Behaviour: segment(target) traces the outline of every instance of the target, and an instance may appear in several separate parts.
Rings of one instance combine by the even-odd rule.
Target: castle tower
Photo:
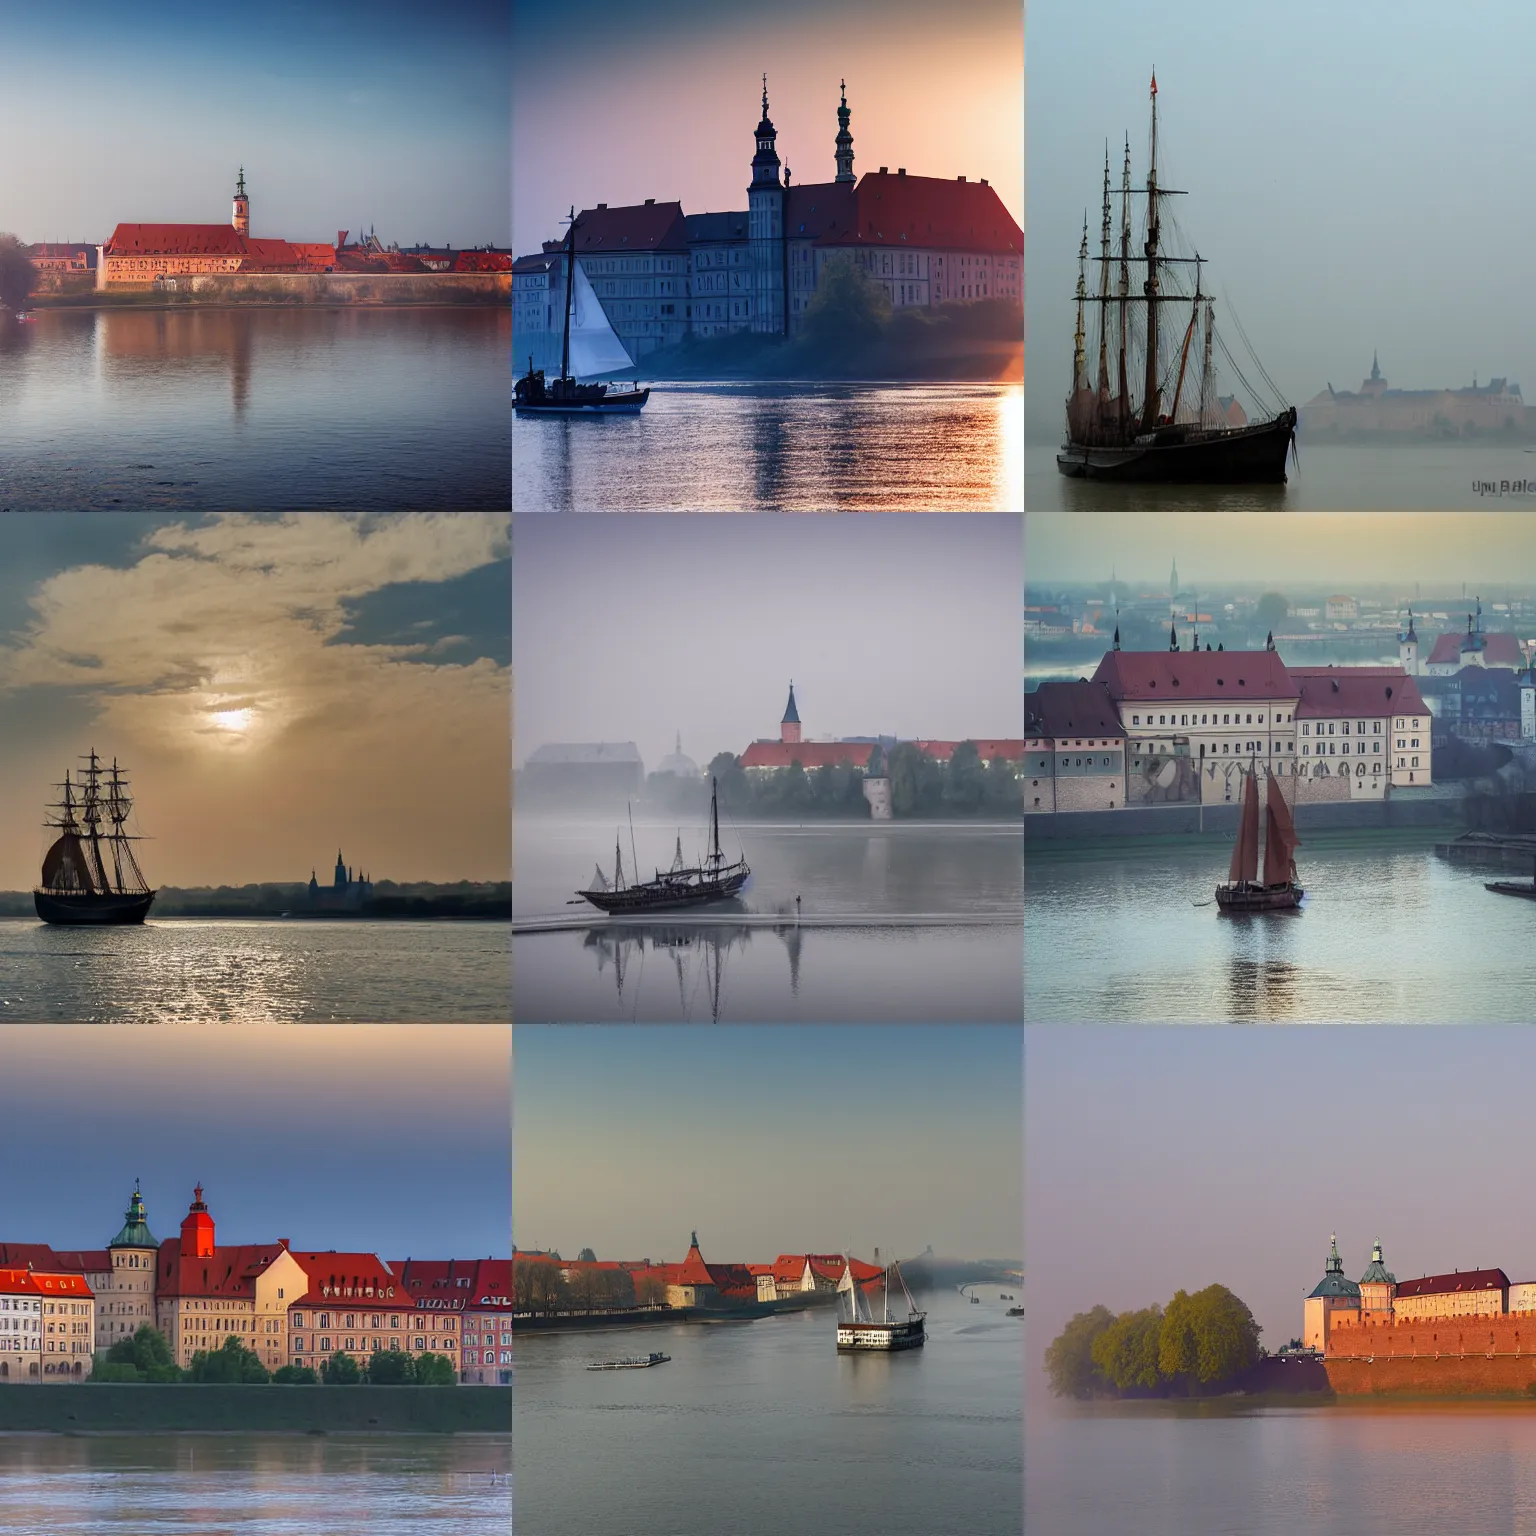
[[[802,740],[800,719],[797,709],[793,688],[793,684],[791,679],[788,703],[781,724],[781,743],[790,744],[798,744]]]
[[[339,892],[344,892],[349,884],[347,869],[342,858],[341,850],[339,849],[333,877],[334,888]]]
[[[233,203],[232,223],[235,230],[242,236],[250,236],[250,224],[249,201],[245,188],[242,165],[239,172]]]
[[[1360,1287],[1345,1276],[1334,1235],[1325,1268],[1325,1276],[1304,1301],[1303,1345],[1321,1352],[1325,1352],[1334,1314],[1342,1311],[1358,1313],[1361,1305]]]
[[[1373,1246],[1372,1259],[1359,1283],[1362,1322],[1366,1320],[1385,1322],[1391,1322],[1397,1286],[1395,1276],[1385,1268],[1381,1246],[1378,1239]]]
[[[764,74],[762,98],[762,117],[755,131],[756,151],[752,164],[753,176],[749,189],[749,249],[752,291],[752,331],[771,334],[787,334],[785,295],[786,242],[784,236],[784,210],[785,190],[780,176],[781,164],[776,151],[776,130],[771,122]]]
[[[853,168],[853,140],[849,128],[850,112],[846,99],[846,83],[844,79],[840,83],[842,98],[838,111],[839,131],[836,137],[835,161],[836,165],[835,183],[853,183],[855,179]]]
[[[1408,622],[1406,630],[1400,631],[1398,636],[1400,664],[1409,676],[1419,676],[1418,640],[1415,631],[1411,606],[1408,612]]]
[[[200,1183],[194,1189],[194,1200],[181,1224],[180,1254],[184,1257],[213,1257],[215,1249],[215,1225],[202,1198],[203,1191]]]
[[[159,1245],[147,1225],[147,1216],[137,1180],[122,1228],[107,1246],[111,1261],[112,1274],[109,1291],[104,1295],[99,1292],[97,1334],[100,1347],[104,1349],[134,1334],[140,1325],[155,1325],[155,1264]]]

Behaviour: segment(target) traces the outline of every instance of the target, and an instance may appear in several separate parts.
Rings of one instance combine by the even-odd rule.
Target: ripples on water
[[[659,382],[642,414],[610,419],[517,418],[513,428],[513,486],[515,511],[1023,511],[1023,392],[1017,385],[748,384]]]
[[[282,922],[169,919],[134,927],[103,929],[49,927],[30,920],[0,920],[0,1022],[456,1022],[505,1021],[509,1015],[509,935],[503,923]]]
[[[509,312],[496,308],[239,308],[174,311],[41,311],[36,324],[0,327],[0,510],[209,509],[506,509],[510,496]]]
[[[1536,984],[1536,904],[1485,892],[1484,881],[1499,875],[1448,865],[1430,851],[1325,847],[1318,838],[1298,854],[1308,898],[1301,912],[1227,917],[1207,903],[1225,873],[1231,845],[1212,840],[1201,845],[1115,856],[1085,844],[1082,855],[1027,856],[1025,935],[1026,1018],[1032,1022],[1353,1022],[1528,1023]]]
[[[255,1434],[246,1436],[0,1436],[0,1529],[12,1536],[216,1536],[475,1536],[511,1529],[511,1441],[501,1437],[289,1437]]]

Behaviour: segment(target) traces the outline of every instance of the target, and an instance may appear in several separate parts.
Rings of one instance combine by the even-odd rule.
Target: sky
[[[10,514],[0,524],[0,889],[30,890],[48,837],[41,822],[54,785],[89,749],[124,766],[135,795],[141,866],[155,887],[302,880],[334,863],[336,847],[376,881],[505,880],[508,876],[509,520],[498,514],[291,515],[286,517]]]
[[[1450,7],[1423,0],[1341,7],[1324,0],[1298,0],[1283,11],[1198,0],[1180,5],[1176,31],[1164,10],[1124,0],[1031,0],[1028,21],[1029,242],[1026,275],[1031,437],[1059,430],[1070,379],[1077,256],[1085,211],[1096,254],[1106,138],[1117,188],[1125,133],[1130,135],[1134,184],[1146,180],[1150,75],[1158,74],[1160,184],[1188,192],[1172,209],[1200,254],[1240,362],[1232,305],[1265,368],[1293,404],[1302,404],[1328,385],[1353,390],[1369,372],[1374,348],[1391,385],[1414,388],[1458,386],[1500,375],[1536,385],[1536,309],[1529,302],[1528,252],[1536,241],[1536,207],[1523,196],[1536,117],[1528,65],[1536,40],[1536,12],[1514,0]]]
[[[70,1248],[103,1248],[121,1226],[135,1178],[141,1180],[151,1233],[172,1239],[200,1181],[221,1243],[261,1243],[287,1236],[294,1247],[376,1252],[386,1259],[506,1256],[510,1251],[510,1041],[508,1029],[482,1026],[250,1026],[225,1031],[193,1026],[5,1026],[0,1029],[0,1163],[10,1169],[0,1239]],[[90,1133],[60,1135],[59,1105],[68,1103],[71,1122]]]
[[[1070,1316],[1100,1302],[1115,1311],[1166,1303],[1176,1289],[1224,1283],[1250,1305],[1272,1350],[1301,1332],[1303,1298],[1321,1278],[1334,1231],[1347,1276],[1357,1281],[1378,1238],[1388,1267],[1401,1280],[1459,1269],[1501,1266],[1516,1281],[1536,1278],[1536,1236],[1518,1194],[1529,1159],[1529,1092],[1536,1065],[1536,1031],[1465,1026],[1387,1027],[1172,1028],[1135,1026],[1035,1027],[1026,1032],[1025,1109],[1029,1387],[1038,1397],[1044,1349]]]
[[[777,739],[792,679],[805,739],[882,734],[939,740],[1016,737],[1022,732],[1020,523],[1017,518],[987,514],[938,517],[884,514],[795,517],[703,518],[685,515],[551,517],[530,514],[514,519],[513,626],[515,656],[514,757],[520,767],[539,745],[558,742],[635,741],[649,772],[672,749],[679,730],[685,753],[702,766],[723,749],[741,753],[755,738]]]
[[[778,151],[796,184],[832,181],[840,80],[846,79],[857,174],[904,166],[911,175],[986,178],[1018,221],[1023,217],[1023,21],[1019,0],[973,0],[940,13],[918,0],[786,0],[771,7],[723,6],[703,0],[663,0],[641,7],[608,7],[586,28],[567,7],[513,0],[514,237],[518,253],[538,252],[541,240],[561,238],[560,220],[572,207],[680,200],[685,213],[745,210],[765,71]]]
[[[167,0],[147,11],[96,0],[78,0],[62,23],[57,8],[19,3],[5,7],[0,65],[0,142],[25,152],[7,153],[0,185],[0,227],[26,240],[104,241],[118,222],[228,222],[237,169],[245,169],[253,235],[330,241],[339,230],[373,225],[384,241],[507,245],[510,225],[510,38],[506,0],[473,0],[439,8],[398,0],[279,0],[235,8]]]
[[[1016,1259],[1021,1245],[1021,1034],[1018,1028],[945,1026],[762,1027],[520,1026],[515,1027],[514,1217],[517,1246],[575,1254],[589,1245],[599,1257],[681,1261],[695,1229],[706,1261],[769,1262],[780,1252],[845,1252],[913,1257],[929,1245],[942,1257]]]
[[[1205,583],[1304,583],[1309,586],[1393,583],[1410,593],[1414,584],[1443,596],[1467,584],[1468,592],[1496,595],[1509,585],[1536,586],[1536,522],[1528,512],[1382,513],[1029,513],[1025,521],[1025,564],[1029,583],[1107,582],[1112,572],[1127,583],[1154,582],[1165,590],[1173,560],[1177,560],[1181,585],[1198,592]]]

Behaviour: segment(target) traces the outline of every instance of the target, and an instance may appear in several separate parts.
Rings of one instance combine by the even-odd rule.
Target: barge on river
[[[853,1278],[851,1264],[847,1265],[841,1289],[846,1288],[849,1299],[849,1318],[838,1320],[835,1347],[840,1352],[890,1352],[921,1347],[925,1342],[925,1312],[918,1310],[900,1272],[899,1265],[892,1263],[884,1272],[884,1302],[882,1318],[875,1319],[862,1286]],[[904,1319],[894,1315],[891,1308],[891,1277],[893,1273],[907,1302],[907,1314]]]
[[[671,1356],[660,1352],[652,1352],[644,1357],[628,1357],[616,1360],[590,1363],[586,1368],[591,1371],[650,1368],[670,1361]]]

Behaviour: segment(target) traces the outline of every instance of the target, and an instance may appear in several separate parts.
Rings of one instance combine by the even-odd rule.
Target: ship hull
[[[114,926],[143,924],[157,893],[88,893],[53,894],[40,890],[34,890],[34,900],[38,917],[45,923],[66,926]]]
[[[746,885],[750,870],[721,879],[684,887],[650,884],[617,891],[584,891],[577,893],[600,910],[613,915],[682,910],[734,900]]]
[[[905,1323],[839,1323],[837,1330],[836,1345],[838,1352],[891,1352],[922,1347],[926,1338],[924,1323],[919,1320]]]
[[[1485,889],[1498,893],[1529,899],[1536,900],[1536,884],[1530,884],[1510,882],[1490,882],[1485,884]]]
[[[1255,883],[1219,886],[1216,890],[1216,903],[1222,912],[1239,913],[1293,910],[1298,908],[1305,893],[1298,884],[1267,886]]]
[[[649,389],[596,401],[521,403],[515,405],[515,414],[541,416],[609,416],[621,414],[638,414],[648,401]]]
[[[1295,436],[1296,412],[1292,407],[1268,423],[1212,433],[1185,433],[1176,428],[1146,435],[1146,439],[1124,445],[1096,445],[1068,442],[1057,455],[1059,473],[1070,478],[1126,483],[1205,484],[1285,484],[1287,459]]]

